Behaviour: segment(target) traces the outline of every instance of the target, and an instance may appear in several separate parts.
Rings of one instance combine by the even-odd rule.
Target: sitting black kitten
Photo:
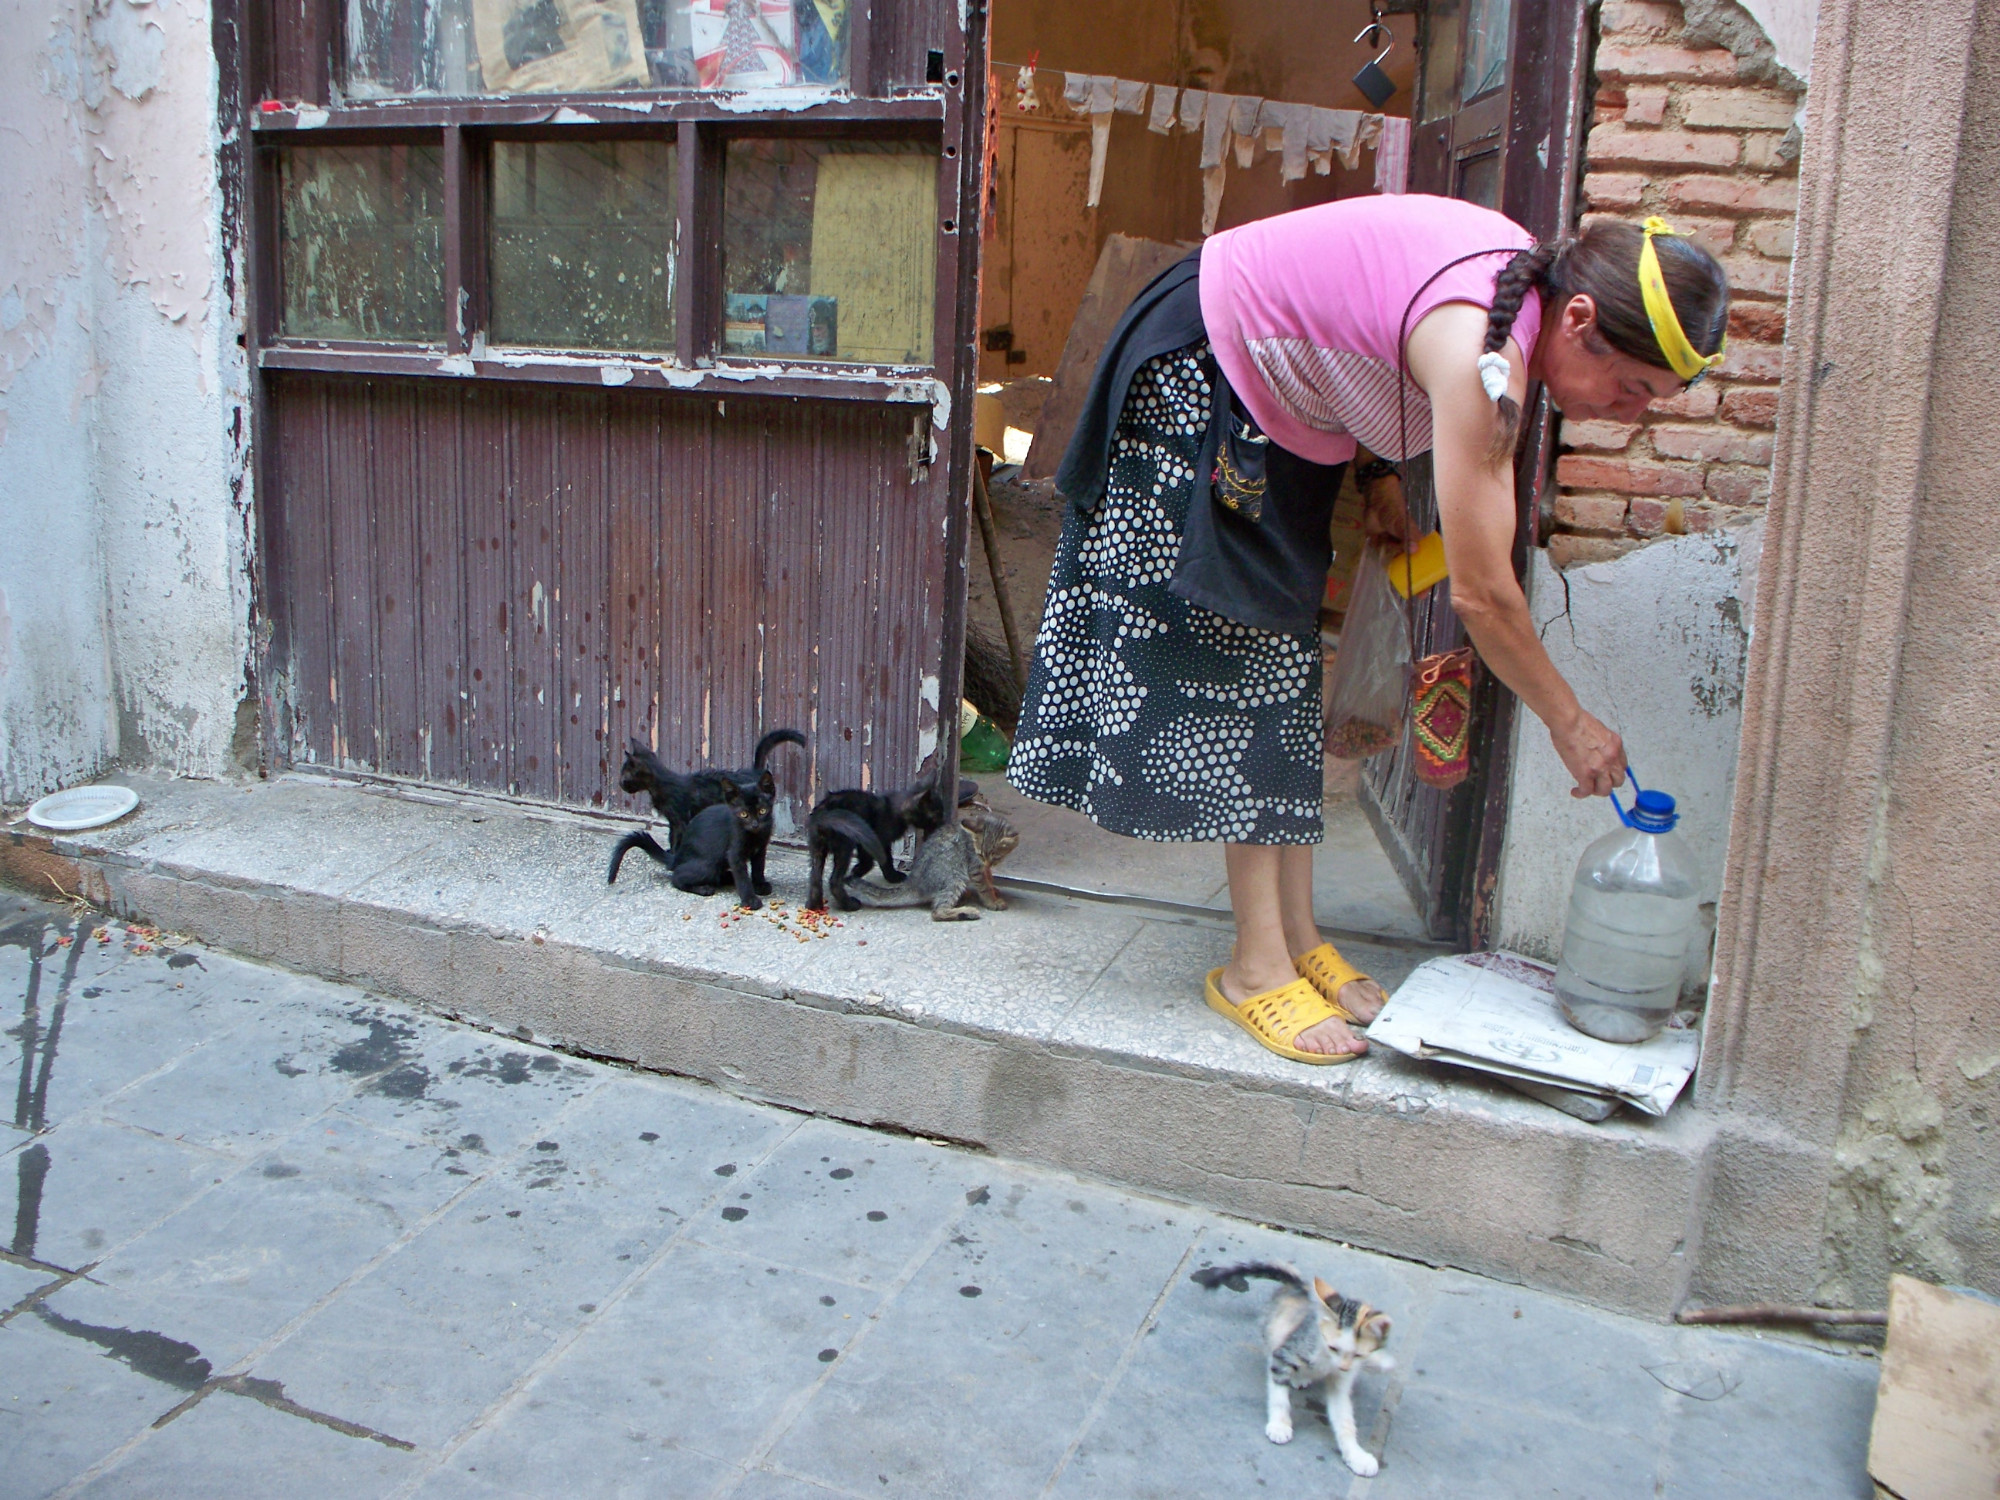
[[[630,849],[639,848],[670,870],[670,881],[678,890],[710,896],[725,885],[733,885],[740,904],[750,910],[760,909],[761,860],[772,831],[770,778],[765,772],[762,786],[747,794],[732,778],[721,782],[721,801],[694,814],[669,852],[642,829],[628,834],[616,845],[608,873],[608,883],[615,883],[623,858]]]
[[[678,847],[692,820],[703,810],[723,803],[725,785],[734,784],[751,804],[761,796],[764,801],[763,834],[752,835],[748,851],[754,889],[759,894],[770,894],[772,888],[764,874],[771,824],[769,813],[775,797],[775,781],[764,765],[768,756],[780,743],[806,745],[805,735],[794,729],[776,729],[763,736],[757,744],[751,768],[743,770],[704,769],[685,774],[673,772],[644,743],[632,738],[620,774],[620,787],[629,794],[647,793],[656,812],[668,822],[669,846]],[[619,845],[619,859],[627,848],[642,847],[659,859],[664,853],[648,836],[630,836]],[[615,880],[617,862],[614,858],[611,877]]]
[[[807,907],[825,910],[829,883],[838,910],[856,910],[858,905],[846,892],[846,880],[863,878],[879,860],[885,881],[897,885],[906,878],[893,863],[893,846],[911,829],[930,834],[945,824],[949,811],[933,770],[903,790],[885,795],[858,790],[834,791],[818,802],[807,819],[808,849],[811,868]],[[856,838],[851,818],[872,832],[872,845]],[[825,866],[830,858],[833,867],[828,883]]]

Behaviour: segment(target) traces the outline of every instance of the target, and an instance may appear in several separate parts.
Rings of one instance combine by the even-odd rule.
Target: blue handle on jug
[[[1622,824],[1630,829],[1640,826],[1634,822],[1633,818],[1619,802],[1615,787],[1608,795]],[[1635,795],[1643,791],[1629,762],[1625,778],[1630,781]]]

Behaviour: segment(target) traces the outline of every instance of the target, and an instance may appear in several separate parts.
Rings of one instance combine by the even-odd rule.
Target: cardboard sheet
[[[1433,959],[1417,967],[1366,1031],[1369,1040],[1411,1057],[1440,1061],[1516,1079],[1618,1098],[1651,1115],[1664,1115],[1694,1070],[1699,1056],[1699,1032],[1670,1028],[1643,1044],[1602,1042],[1570,1027],[1555,1003],[1553,967],[1510,953],[1481,953]]]

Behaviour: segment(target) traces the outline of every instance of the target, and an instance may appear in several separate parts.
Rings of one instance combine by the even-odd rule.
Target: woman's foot
[[[1233,959],[1223,970],[1219,984],[1225,998],[1233,1005],[1241,1006],[1246,1000],[1298,981],[1298,973],[1289,969],[1274,969],[1269,973],[1251,971]],[[1355,1035],[1346,1023],[1331,1017],[1299,1034],[1291,1044],[1303,1051],[1324,1055],[1361,1054],[1367,1050],[1367,1041]],[[1348,995],[1366,985],[1374,992],[1373,1008],[1365,1013],[1370,1017],[1381,1008],[1384,998],[1372,981],[1357,981],[1346,986],[1342,993],[1342,1004],[1349,1004]]]
[[[1337,1002],[1358,1018],[1364,1026],[1373,1021],[1387,1002],[1386,993],[1374,979],[1364,977],[1349,982],[1340,989]]]

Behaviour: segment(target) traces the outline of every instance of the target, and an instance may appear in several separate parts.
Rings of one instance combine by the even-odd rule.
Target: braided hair
[[[1565,241],[1552,244],[1538,244],[1517,254],[1495,277],[1494,297],[1488,315],[1488,326],[1482,353],[1498,353],[1504,348],[1528,292],[1549,292],[1556,289],[1554,272],[1570,242]],[[1496,403],[1496,426],[1488,457],[1497,464],[1511,458],[1519,438],[1522,416],[1521,407],[1511,394],[1502,394]]]

